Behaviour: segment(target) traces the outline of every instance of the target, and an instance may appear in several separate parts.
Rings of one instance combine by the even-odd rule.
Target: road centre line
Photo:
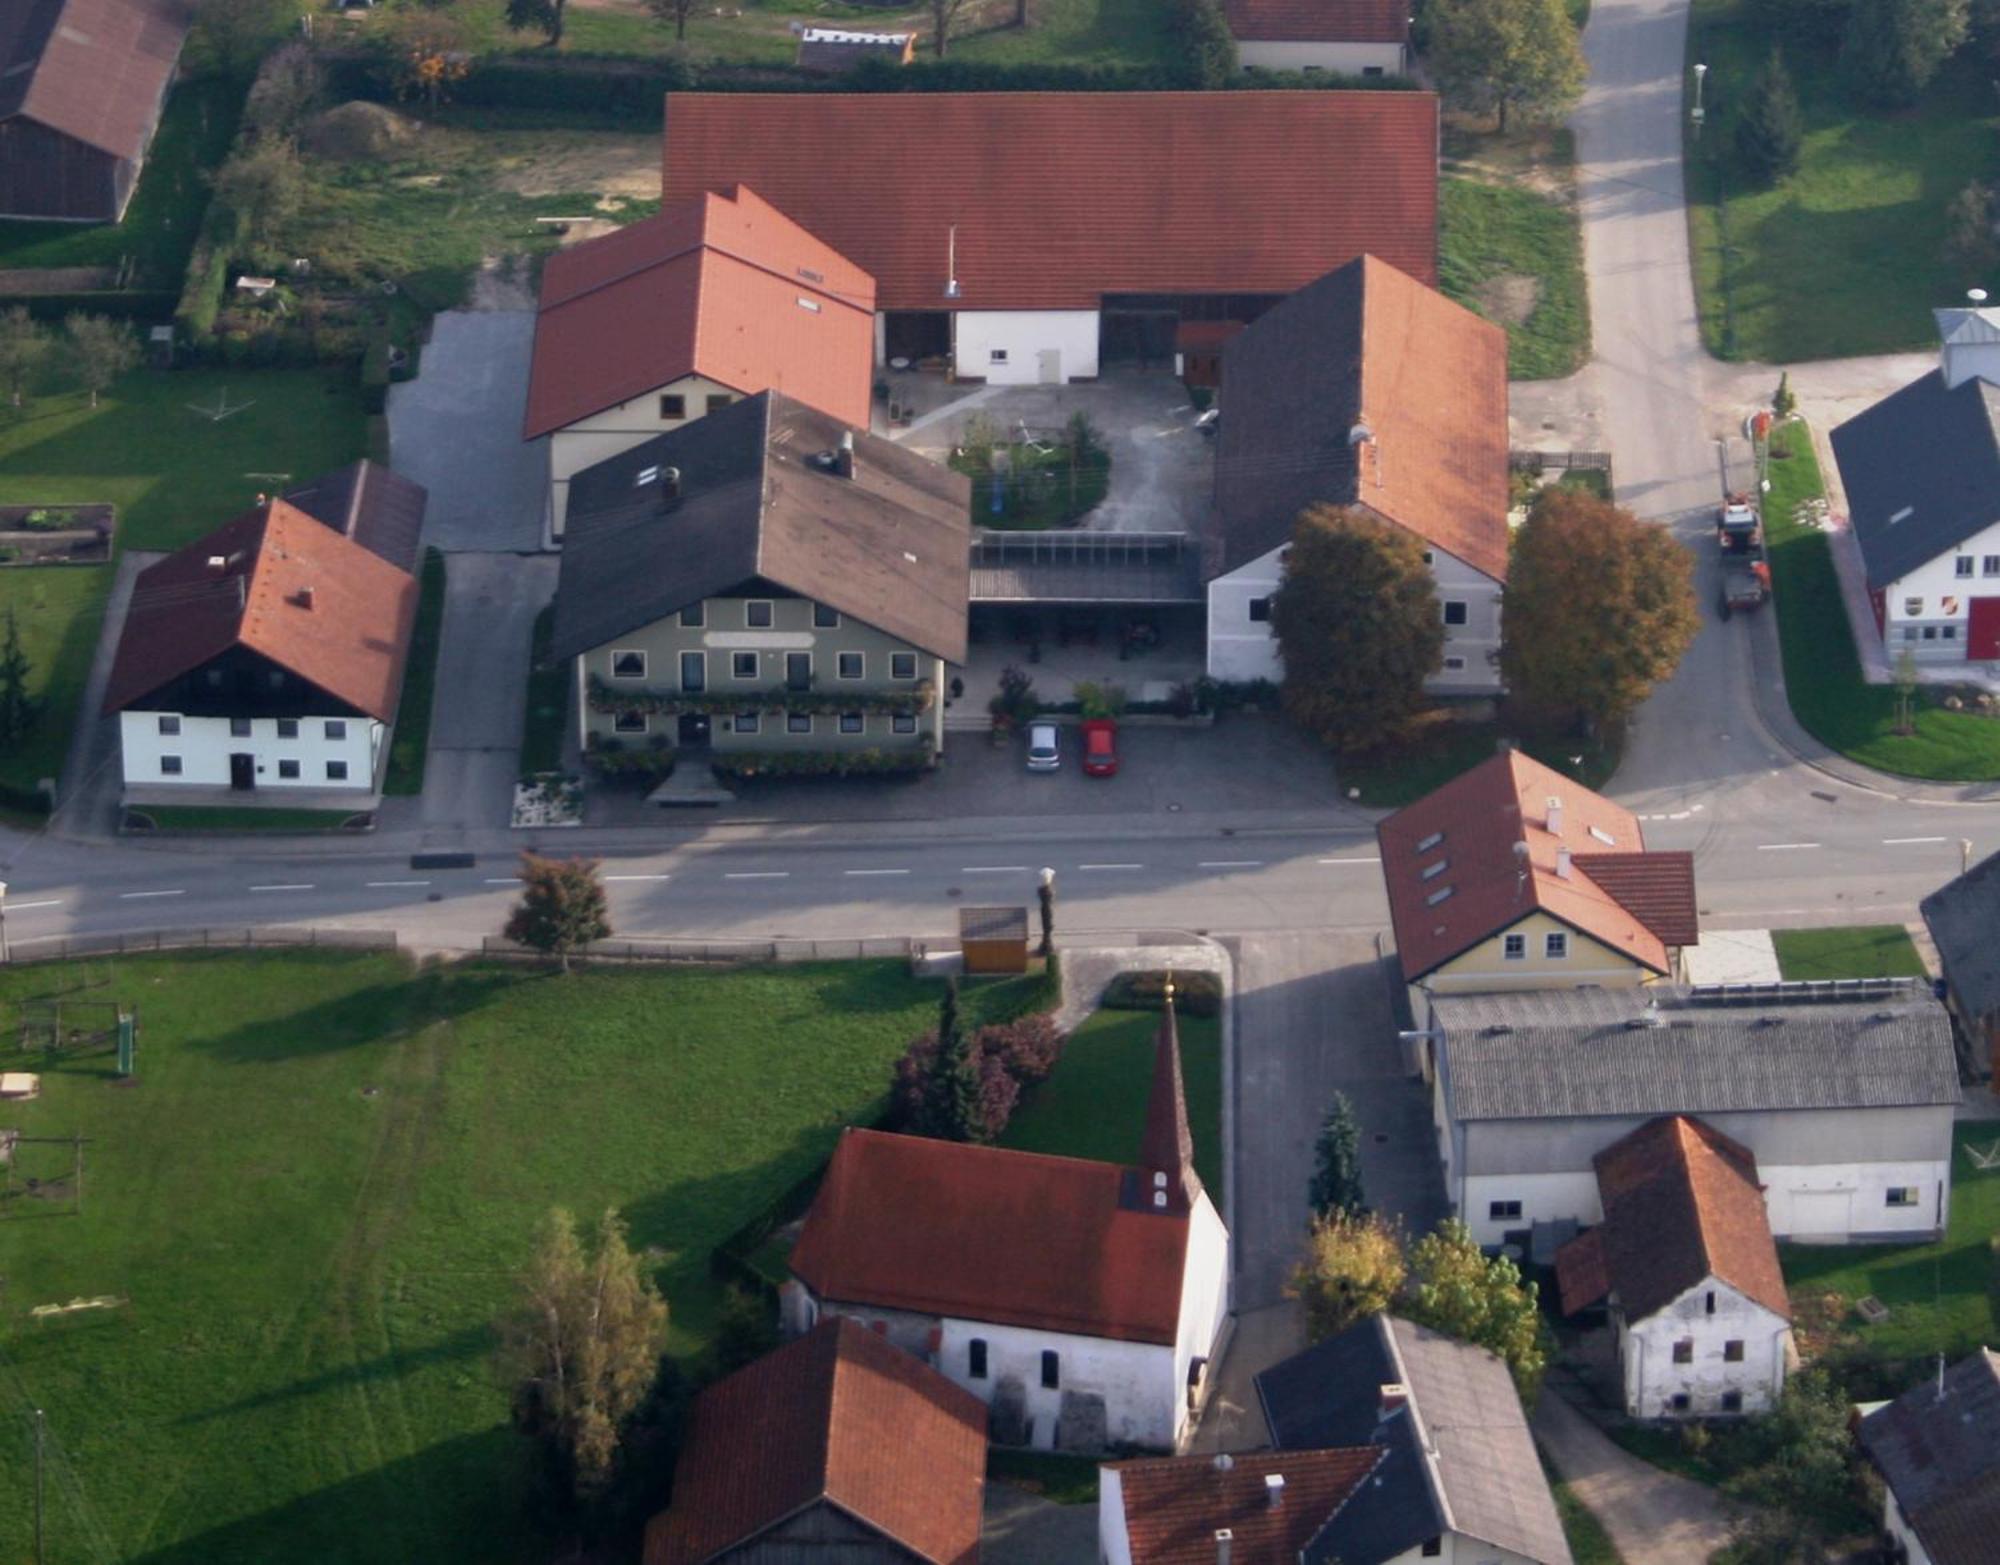
[[[4,903],[5,911],[16,913],[32,909],[61,906],[61,899],[50,899],[27,902]]]
[[[1090,871],[1112,871],[1139,870],[1145,867],[1139,863],[1083,863],[1078,865],[1079,870]]]
[[[1817,842],[1794,842],[1790,843],[1766,844],[1757,845],[1757,851],[1786,851],[1816,849],[1822,846]]]
[[[493,877],[484,879],[484,883],[488,885],[511,885],[519,883],[519,876],[510,876],[506,877]]]
[[[966,866],[961,868],[960,873],[967,874],[1006,873],[1028,873],[1029,866],[1022,865],[1007,865],[1005,866]]]
[[[423,880],[398,880],[369,882],[365,883],[366,888],[373,889],[390,888],[423,887],[432,884],[428,879]]]
[[[602,878],[608,883],[617,882],[664,882],[670,880],[671,876],[665,873],[632,873],[607,875]]]
[[[900,876],[907,875],[911,872],[906,868],[876,868],[872,869],[848,869],[842,873],[847,876]]]
[[[1207,869],[1262,867],[1263,861],[1249,860],[1231,860],[1227,861],[1199,861],[1197,867]]]
[[[723,878],[727,880],[747,880],[781,878],[788,878],[790,872],[726,872]]]
[[[136,899],[174,897],[186,894],[184,890],[176,889],[174,890],[158,890],[129,892],[120,894],[121,899]]]
[[[1922,836],[1886,839],[1882,839],[1883,845],[1898,845],[1933,844],[1947,842],[1947,838],[1943,836]]]
[[[250,885],[247,889],[253,893],[307,891],[315,888],[313,883],[284,883],[276,884]]]
[[[1321,865],[1375,865],[1381,862],[1380,857],[1359,857],[1357,858],[1320,858],[1316,862]]]

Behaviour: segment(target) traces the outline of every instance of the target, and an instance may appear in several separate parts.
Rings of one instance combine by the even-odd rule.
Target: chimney
[[[1217,1565],[1231,1565],[1233,1537],[1233,1531],[1227,1527],[1215,1530],[1214,1536]]]
[[[1557,796],[1549,796],[1545,802],[1545,828],[1550,834],[1560,836],[1562,832],[1563,816],[1562,800]]]
[[[313,586],[305,585],[298,589],[294,600],[298,607],[308,610],[314,609],[315,604],[315,591]]]
[[[1571,878],[1572,872],[1572,855],[1571,850],[1566,844],[1558,845],[1556,857],[1556,873],[1558,877],[1566,880]]]
[[[228,560],[226,556],[220,555],[212,555],[207,557],[207,569],[209,574],[213,576],[220,576],[225,572],[228,566]]]
[[[1282,1474],[1265,1474],[1264,1482],[1268,1508],[1276,1510],[1282,1506],[1286,1480]]]
[[[852,431],[843,431],[835,457],[833,470],[836,476],[850,480],[854,477],[855,461],[855,439]]]
[[[1378,1421],[1386,1421],[1406,1408],[1409,1398],[1408,1386],[1402,1383],[1385,1383],[1379,1386]]]

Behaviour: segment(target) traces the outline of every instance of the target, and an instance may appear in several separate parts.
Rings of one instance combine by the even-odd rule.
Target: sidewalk
[[[1559,1476],[1608,1531],[1626,1565],[1699,1565],[1729,1541],[1730,1513],[1716,1491],[1640,1460],[1621,1449],[1551,1388],[1541,1395],[1530,1424]]]

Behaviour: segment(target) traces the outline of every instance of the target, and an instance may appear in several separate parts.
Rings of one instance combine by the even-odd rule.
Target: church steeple
[[[1146,1210],[1186,1215],[1203,1188],[1195,1169],[1182,1072],[1172,976],[1169,972],[1165,986],[1160,1023],[1156,1035],[1154,1064],[1139,1164],[1142,1177],[1141,1200]]]

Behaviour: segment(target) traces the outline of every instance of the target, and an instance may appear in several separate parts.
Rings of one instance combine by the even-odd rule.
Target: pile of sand
[[[380,104],[351,100],[314,117],[305,128],[302,139],[305,150],[314,155],[344,162],[381,158],[414,142],[421,132],[418,124]]]

